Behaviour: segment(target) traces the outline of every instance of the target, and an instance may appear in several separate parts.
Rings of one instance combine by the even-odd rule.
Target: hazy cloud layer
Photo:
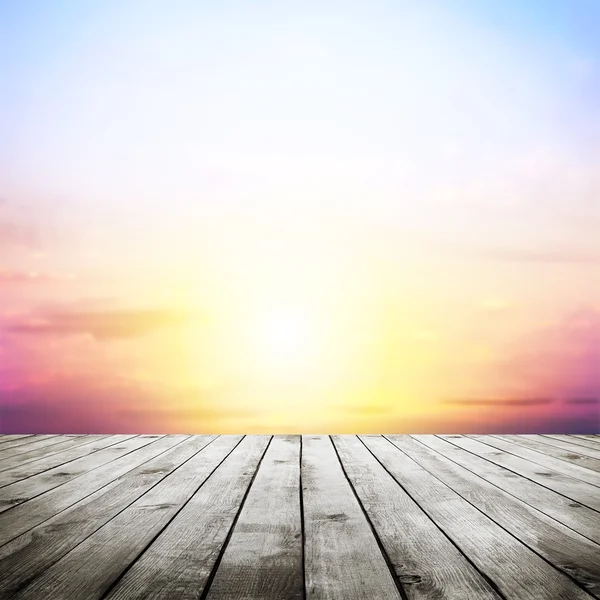
[[[600,398],[574,398],[572,399],[566,399],[564,403],[571,405],[587,405],[600,406]]]
[[[550,395],[561,398],[600,398],[600,310],[585,307],[567,314],[553,325],[532,332],[505,348],[504,352],[509,358],[496,363],[492,368],[498,376],[523,388],[531,389],[534,394]]]
[[[189,316],[179,312],[163,310],[140,310],[67,311],[61,312],[41,312],[9,322],[4,328],[7,333],[33,335],[66,335],[89,334],[98,340],[106,340],[136,337],[163,327],[174,326],[179,326],[186,322]]]
[[[42,272],[32,271],[27,272],[23,271],[7,270],[0,270],[0,285],[5,284],[38,283],[64,282],[73,280],[75,276],[71,274],[61,275]]]
[[[531,399],[450,399],[442,400],[443,404],[462,406],[491,406],[514,407],[545,405],[553,403],[554,399],[542,398],[533,398]]]
[[[64,432],[77,433],[141,433],[187,431],[191,433],[214,431],[222,420],[251,417],[257,414],[249,410],[240,417],[240,410],[216,405],[208,393],[199,389],[180,389],[169,386],[150,386],[126,380],[122,378],[90,375],[77,377],[71,376],[46,377],[43,381],[30,381],[24,384],[1,390],[2,398],[0,405],[0,433],[11,433],[25,431],[36,433]]]

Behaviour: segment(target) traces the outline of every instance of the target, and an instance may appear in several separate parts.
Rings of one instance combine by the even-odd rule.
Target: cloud
[[[199,421],[216,421],[231,418],[251,418],[257,416],[258,411],[254,410],[240,410],[239,408],[228,410],[222,407],[211,407],[200,406],[197,408],[179,408],[175,407],[163,408],[165,407],[155,408],[151,407],[136,409],[126,409],[119,411],[118,415],[129,420],[139,420],[144,423],[149,420],[160,421],[164,422],[165,420],[172,421],[174,420],[186,423],[196,423]]]
[[[366,404],[363,406],[355,406],[335,405],[328,408],[332,411],[338,412],[341,414],[343,413],[360,416],[373,416],[386,414],[390,412],[390,407],[386,406],[373,406]]]
[[[26,272],[22,271],[0,270],[0,285],[5,284],[28,283],[44,283],[70,281],[74,280],[75,276],[70,274],[66,275],[59,275],[33,271]]]
[[[31,215],[36,213],[28,206],[14,202],[3,196],[0,202],[0,248],[8,249],[13,248],[17,248],[38,249],[40,242],[39,230],[34,221]]]
[[[441,403],[445,404],[461,406],[492,406],[513,407],[526,406],[547,405],[553,403],[554,399],[544,398],[525,398],[523,399],[446,399],[441,401]]]
[[[1,390],[2,398],[0,405],[0,433],[16,433],[26,431],[34,433],[179,433],[184,431],[190,433],[211,432],[238,420],[250,420],[261,415],[250,407],[242,408],[222,401],[218,390],[208,391],[197,388],[182,388],[166,385],[150,385],[104,373],[78,375],[50,374],[34,379],[21,377],[21,383]]]
[[[489,261],[546,264],[585,264],[596,265],[600,264],[600,251],[587,251],[563,247],[536,248],[477,245],[454,245],[451,249],[446,245],[442,245],[444,250],[453,250],[472,258]]]
[[[35,313],[27,317],[23,317],[5,325],[4,330],[12,334],[35,335],[73,335],[88,334],[99,340],[123,339],[140,336],[160,328],[172,326],[179,326],[188,320],[189,315],[181,312],[162,310],[139,310],[115,310],[44,312]]]
[[[565,264],[590,264],[595,265],[600,264],[600,253],[579,251],[574,249],[560,248],[537,250],[522,248],[491,248],[477,251],[477,255],[482,258],[501,261],[538,263]]]
[[[570,405],[600,405],[600,398],[574,398],[570,399],[567,399],[563,402]]]
[[[521,389],[531,390],[526,393],[538,396],[550,395],[562,398],[587,399],[600,397],[600,310],[586,307],[567,313],[554,325],[532,332],[504,348],[502,353],[508,357],[490,367],[500,379],[514,383]],[[571,402],[577,404],[582,402]]]
[[[10,220],[0,215],[0,247],[6,248],[11,247],[23,247],[32,249],[38,247],[39,243],[39,237],[36,231],[29,225]]]

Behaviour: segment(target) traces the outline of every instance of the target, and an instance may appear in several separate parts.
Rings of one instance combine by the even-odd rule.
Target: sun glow
[[[255,320],[250,323],[250,341],[252,353],[260,373],[278,376],[283,375],[299,375],[316,369],[320,364],[327,347],[326,323],[307,308],[299,307],[278,307],[259,314]]]

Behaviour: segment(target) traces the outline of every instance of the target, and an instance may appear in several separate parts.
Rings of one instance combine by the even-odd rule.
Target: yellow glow
[[[324,323],[320,322],[318,316],[313,314],[306,307],[283,307],[264,311],[251,324],[251,343],[256,364],[260,371],[276,375],[283,374],[298,374],[316,366],[324,349],[325,341]]]

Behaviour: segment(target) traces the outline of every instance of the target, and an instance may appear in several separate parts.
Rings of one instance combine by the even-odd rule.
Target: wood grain
[[[3,473],[15,467],[23,467],[30,464],[34,470],[36,467],[31,464],[56,455],[71,448],[75,448],[95,441],[100,441],[109,437],[104,435],[91,435],[89,436],[82,436],[67,438],[46,448],[40,448],[15,456],[5,459],[0,462],[0,483],[4,480]]]
[[[600,600],[600,505],[596,451],[600,446],[599,436],[526,435],[302,436],[196,436],[184,435],[42,436],[0,436],[0,470],[0,546],[0,600],[229,600],[347,600],[463,600]]]
[[[419,436],[419,441],[428,446],[508,493],[567,526],[596,543],[600,543],[600,513],[573,501],[537,483],[519,475],[501,466],[491,462],[452,443],[461,436],[448,436],[451,440],[443,439],[439,436]]]
[[[399,600],[401,596],[395,582],[361,508],[343,472],[332,442],[327,436],[303,436],[302,475],[304,506],[306,590],[308,599],[349,600],[365,599],[367,589],[369,597],[385,600],[391,599]]]
[[[500,598],[487,581],[419,506],[390,475],[356,436],[334,436],[333,440],[350,481],[354,487],[382,543],[397,577],[409,600],[426,600],[433,598],[440,600],[462,600],[470,596],[483,600]]]
[[[81,475],[77,478],[14,507],[0,514],[0,545],[4,544],[69,507],[133,469],[164,452],[189,436],[137,436],[109,449],[113,451],[114,460]]]
[[[600,597],[600,545],[590,540],[502,490],[428,447],[417,442],[423,436],[414,436],[416,440],[409,437],[395,438],[394,443],[420,465],[455,491],[492,520],[516,537],[566,575],[571,577],[590,593]]]
[[[396,479],[448,536],[495,585],[505,597],[515,600],[564,600],[589,599],[591,596],[565,575],[554,568],[516,538],[511,535],[445,484],[422,467],[397,447],[380,436],[375,437],[361,436],[367,445]],[[393,441],[406,436],[386,436]]]
[[[0,547],[0,570],[3,574],[0,583],[0,599],[8,598],[104,525],[155,485],[207,446],[216,436],[193,436],[117,479],[74,505],[15,539],[11,542]]]
[[[0,513],[8,510],[33,498],[76,479],[82,475],[92,472],[99,467],[113,462],[115,458],[126,455],[137,448],[141,447],[153,442],[157,438],[141,436],[124,441],[118,445],[112,445],[99,451],[70,462],[65,465],[58,466],[38,474],[0,488]]]
[[[41,435],[35,436],[35,440],[26,440],[21,444],[16,444],[10,448],[0,447],[0,466],[7,459],[19,456],[24,456],[38,449],[47,448],[53,445],[69,439],[67,436],[51,435]]]
[[[505,435],[503,436],[492,436],[532,449],[548,456],[557,458],[565,462],[589,469],[600,473],[600,460],[586,456],[578,452],[567,450],[545,443],[543,436],[535,435]],[[567,465],[563,469],[563,471],[570,474],[574,474],[572,470]]]
[[[239,440],[239,438],[222,437],[223,442],[209,445],[203,453],[196,454],[159,482],[147,492],[72,550],[14,596],[15,599],[38,598],[47,598],[71,600],[100,598],[182,508]]]
[[[451,441],[491,461],[506,467],[521,476],[525,477],[595,510],[600,510],[600,495],[596,486],[564,474],[553,468],[542,466],[540,462],[546,462],[541,454],[510,442],[491,437],[484,438],[485,442],[479,437],[464,436],[459,438],[452,438]],[[546,457],[553,464],[560,461],[551,457]],[[450,436],[441,436],[445,439],[450,439]],[[527,458],[530,454],[534,457],[530,460]],[[575,464],[569,467],[576,470]],[[591,471],[587,472],[595,474]]]
[[[600,449],[596,443],[582,439],[574,439],[566,435],[554,435],[546,434],[540,436],[545,442],[552,445],[569,451],[582,453],[587,456],[597,459],[600,459]]]
[[[300,503],[300,436],[277,436],[272,441],[265,455],[248,495],[207,596],[208,600],[228,600],[232,598],[250,598],[258,600],[299,600],[303,598],[304,579],[302,559],[302,529]]]
[[[21,466],[14,467],[0,473],[0,488],[68,463],[102,449],[109,447],[137,436],[131,435],[114,435],[110,436],[100,436],[100,439],[96,439],[95,436],[88,436],[88,440],[74,447],[55,453],[51,453],[34,461]]]
[[[148,600],[170,598],[181,600],[197,600],[202,597],[203,591],[210,578],[235,519],[239,512],[250,484],[270,440],[269,436],[246,436],[208,479],[170,524],[106,595],[106,600]]]
[[[35,439],[35,434],[10,434],[8,435],[0,435],[0,449],[3,449],[11,447],[20,443],[28,443],[24,438],[29,438]]]
[[[574,478],[594,486],[600,486],[600,473],[592,471],[582,466],[574,464],[567,464],[567,462],[552,455],[546,454],[539,450],[533,450],[507,436],[468,436],[474,439],[481,441],[495,448],[503,450],[505,454],[512,454],[529,462],[543,467],[558,474],[564,475],[569,478]]]

